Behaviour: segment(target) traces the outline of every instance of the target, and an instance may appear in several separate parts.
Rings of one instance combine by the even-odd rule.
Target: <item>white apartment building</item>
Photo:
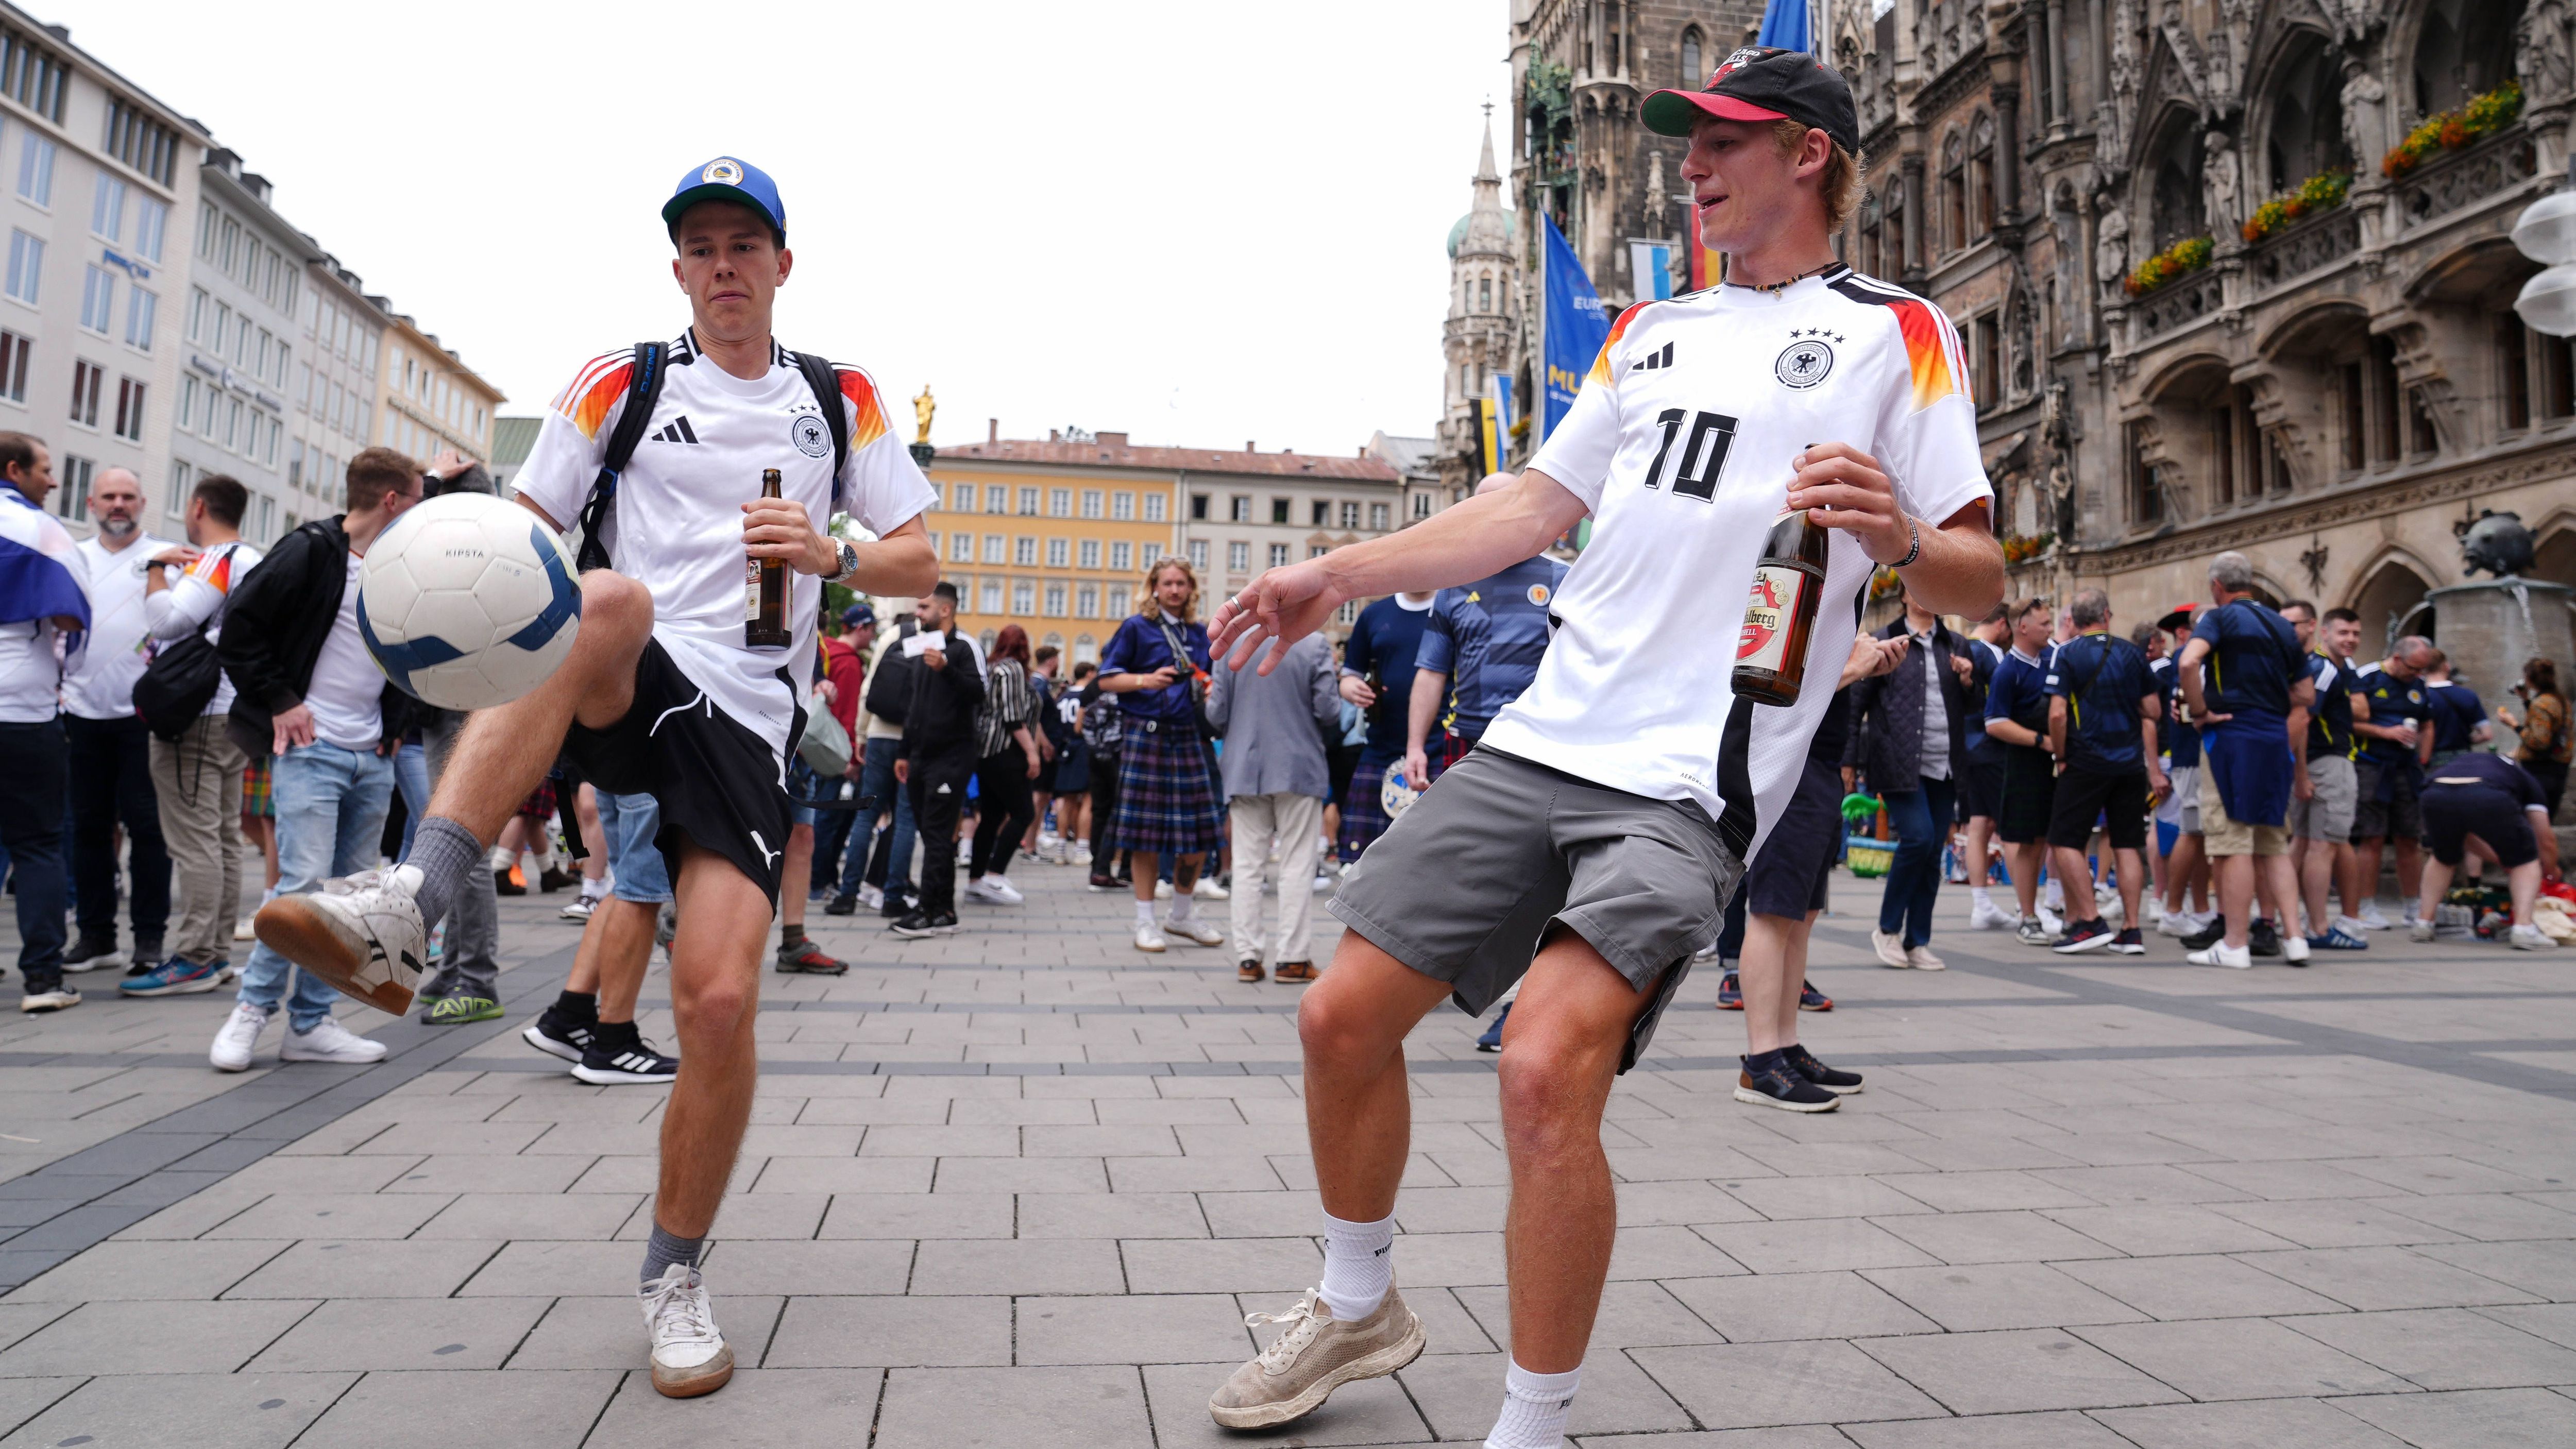
[[[374,437],[380,357],[389,320],[381,300],[365,293],[360,278],[325,253],[307,269],[307,287],[297,314],[297,332],[302,344],[292,382],[292,416],[287,452],[289,481],[306,516],[330,516],[345,511],[346,463]]]
[[[304,273],[314,254],[307,238],[270,208],[268,181],[241,169],[239,156],[219,147],[209,154],[202,171],[183,331],[184,368],[180,371],[172,428],[167,511],[177,516],[197,478],[224,474],[242,483],[250,494],[241,532],[264,547],[311,515],[289,487],[287,464],[287,394],[296,363],[295,321]]]
[[[5,183],[6,249],[0,272],[0,428],[26,432],[48,443],[61,486],[49,505],[85,536],[89,490],[101,468],[124,466],[167,505],[172,407],[180,361],[178,302],[189,266],[183,229],[197,207],[201,164],[210,145],[204,127],[174,112],[70,44],[68,32],[0,3],[0,183]]]

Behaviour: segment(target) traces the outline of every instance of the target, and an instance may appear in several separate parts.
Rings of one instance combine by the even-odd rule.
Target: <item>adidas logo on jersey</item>
[[[1647,355],[1644,359],[1632,364],[1631,371],[1638,371],[1668,368],[1674,365],[1674,343],[1668,342],[1660,349]]]
[[[662,430],[652,435],[655,440],[694,445],[701,442],[684,413]]]

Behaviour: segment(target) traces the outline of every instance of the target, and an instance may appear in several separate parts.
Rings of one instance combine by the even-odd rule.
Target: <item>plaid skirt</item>
[[[1149,732],[1128,724],[1120,759],[1118,801],[1110,838],[1116,848],[1166,855],[1208,852],[1219,847],[1221,815],[1204,746],[1194,728],[1165,721],[1160,729]]]
[[[1346,863],[1354,860],[1392,824],[1383,807],[1382,789],[1386,772],[1400,757],[1367,750],[1360,756],[1342,800],[1338,846],[1341,857]]]
[[[242,796],[242,815],[246,818],[274,818],[271,757],[263,755],[250,761],[244,773]]]

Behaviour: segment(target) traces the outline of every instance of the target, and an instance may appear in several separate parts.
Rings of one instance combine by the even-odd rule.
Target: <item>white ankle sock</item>
[[[1193,897],[1185,893],[1176,893],[1169,915],[1169,920],[1176,924],[1190,922],[1194,917]]]
[[[1337,1321],[1354,1322],[1373,1314],[1383,1301],[1392,1281],[1391,1247],[1394,1234],[1392,1216],[1370,1223],[1347,1222],[1326,1214],[1325,1219],[1325,1264],[1319,1296]]]
[[[1486,1449],[1559,1449],[1564,1442],[1564,1428],[1581,1376],[1580,1368],[1560,1374],[1537,1374],[1523,1369],[1515,1360],[1507,1372],[1505,1402],[1498,1421],[1484,1443]]]
[[[1139,927],[1151,927],[1156,924],[1153,904],[1149,901],[1140,901],[1135,904],[1136,919]]]

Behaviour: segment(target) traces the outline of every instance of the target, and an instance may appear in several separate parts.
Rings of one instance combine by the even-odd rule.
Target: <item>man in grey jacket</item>
[[[1340,701],[1330,647],[1320,635],[1310,635],[1294,644],[1274,671],[1263,677],[1251,664],[1238,672],[1220,658],[1214,663],[1206,710],[1212,723],[1225,733],[1220,765],[1230,814],[1236,881],[1232,894],[1232,937],[1242,982],[1264,980],[1260,925],[1263,865],[1276,854],[1278,913],[1276,947],[1269,958],[1279,981],[1313,981],[1309,919],[1324,800],[1331,792],[1324,737],[1338,725]]]

